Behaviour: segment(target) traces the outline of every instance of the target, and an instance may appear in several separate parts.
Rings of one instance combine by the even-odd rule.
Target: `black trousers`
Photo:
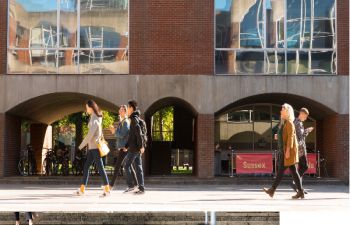
[[[308,164],[307,157],[304,155],[300,157],[299,156],[298,172],[301,178],[303,176],[308,169]]]
[[[111,182],[110,183],[111,186],[114,186],[117,178],[123,165],[125,157],[127,154],[127,152],[125,152],[121,149],[117,150],[119,151],[118,156],[117,156],[115,164],[113,177]],[[134,182],[134,186],[137,186],[138,184],[136,175],[133,164],[131,166],[132,174]]]
[[[31,212],[25,212],[25,216],[27,221],[32,220],[33,219],[32,214]],[[15,212],[15,217],[16,221],[19,221],[20,219],[19,212]]]
[[[298,172],[295,164],[287,167],[283,166],[279,166],[278,168],[278,172],[275,180],[272,186],[273,189],[276,190],[280,183],[284,175],[285,170],[289,168],[289,171],[290,169],[294,181],[296,185],[298,190],[301,191],[303,190],[301,182],[301,179]]]

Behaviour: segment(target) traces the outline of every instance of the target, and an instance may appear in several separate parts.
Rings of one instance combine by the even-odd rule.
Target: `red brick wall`
[[[0,47],[0,75],[6,73],[6,67],[7,49],[7,14],[8,16],[7,9],[7,0],[3,0],[1,1],[0,2]]]
[[[21,135],[21,120],[17,117],[9,115],[0,114],[0,164],[1,162],[0,169],[0,177],[5,176],[18,175],[17,165],[19,160],[20,155]]]
[[[349,183],[349,115],[344,115],[337,114],[326,117],[323,121],[323,147],[321,157],[325,157],[327,166],[327,171],[330,177],[336,177],[341,179]]]
[[[214,55],[214,33],[213,29],[214,15],[214,0],[155,0],[149,1],[139,0],[135,0],[130,3],[130,48],[129,57],[130,74],[213,74]]]
[[[349,75],[349,0],[337,0],[337,55],[337,66],[338,74],[341,75]]]
[[[195,155],[196,165],[195,170],[197,177],[202,178],[212,178],[214,175],[214,114],[200,114],[197,116],[196,127],[196,144]]]

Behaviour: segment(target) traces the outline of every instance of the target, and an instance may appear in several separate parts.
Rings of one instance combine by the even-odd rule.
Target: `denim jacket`
[[[120,149],[125,147],[127,143],[129,134],[130,127],[130,123],[128,119],[123,119],[118,125],[116,129],[115,136],[116,134],[116,149]]]

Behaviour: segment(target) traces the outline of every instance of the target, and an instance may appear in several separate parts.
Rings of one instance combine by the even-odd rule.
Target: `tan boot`
[[[104,186],[103,187],[103,193],[99,196],[101,197],[105,197],[110,195],[110,186],[108,185]]]
[[[299,190],[295,196],[292,196],[292,199],[300,199],[298,198],[303,199],[305,198],[304,194],[304,190]]]
[[[271,188],[270,189],[266,188],[263,188],[263,191],[267,194],[272,198],[273,198],[275,191],[275,189]]]
[[[85,185],[81,185],[79,189],[74,193],[79,196],[86,194],[85,193]]]

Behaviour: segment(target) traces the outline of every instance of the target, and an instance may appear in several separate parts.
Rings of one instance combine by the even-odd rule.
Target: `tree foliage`
[[[153,120],[152,127],[152,137],[153,141],[173,141],[174,137],[174,108],[173,106],[169,106],[161,109],[155,113],[152,117],[152,122]]]
[[[58,133],[62,133],[71,132],[75,133],[75,125],[79,119],[80,115],[82,119],[83,136],[87,135],[88,129],[88,124],[90,117],[86,112],[79,112],[77,113],[71,114],[53,123],[52,125],[56,131],[54,135],[56,137],[58,137]],[[103,111],[102,128],[104,129],[110,127],[114,122],[118,120],[118,115],[115,113],[110,112],[106,111]]]

